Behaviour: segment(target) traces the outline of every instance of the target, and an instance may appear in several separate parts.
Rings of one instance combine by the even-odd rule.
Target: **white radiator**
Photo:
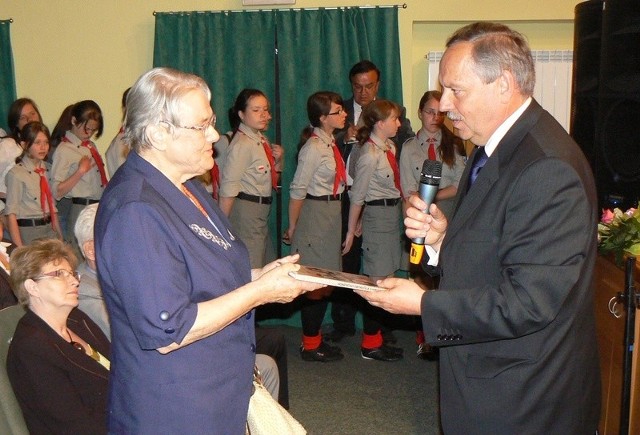
[[[539,50],[532,53],[536,68],[536,85],[534,91],[534,97],[568,132],[570,123],[573,50],[559,50],[553,51]],[[439,65],[443,52],[429,52],[427,56],[428,62],[428,89],[441,89],[438,80]]]

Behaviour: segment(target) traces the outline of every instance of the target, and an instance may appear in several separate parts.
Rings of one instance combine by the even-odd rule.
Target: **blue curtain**
[[[16,98],[15,76],[10,36],[10,20],[0,20],[0,127],[8,131],[7,120],[7,115],[9,107]]]

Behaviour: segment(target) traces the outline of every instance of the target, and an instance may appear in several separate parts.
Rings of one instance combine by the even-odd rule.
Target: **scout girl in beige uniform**
[[[361,116],[362,127],[358,131],[357,138],[360,145],[357,161],[353,162],[354,172],[353,176],[354,180],[350,193],[350,207],[348,229],[344,244],[343,255],[350,250],[361,218],[363,259],[363,272],[375,282],[394,273],[400,267],[401,200],[402,196],[398,166],[395,158],[396,148],[391,138],[395,136],[400,125],[400,106],[388,100],[374,100],[365,107]],[[380,309],[365,307],[363,314],[363,336],[361,348],[363,358],[385,361],[395,361],[401,359],[401,350],[383,344],[380,323],[374,319],[380,316]]]
[[[290,187],[289,218],[289,226],[284,236],[284,240],[291,240],[291,251],[300,253],[302,264],[336,270],[341,270],[341,197],[344,192],[346,183],[346,171],[345,166],[332,134],[334,130],[343,128],[347,115],[342,106],[342,99],[338,94],[331,92],[317,92],[309,97],[307,104],[307,111],[310,124],[301,132],[304,143],[299,152],[297,169]],[[304,360],[325,362],[336,361],[343,358],[340,349],[323,342],[320,330],[327,306],[326,296],[333,290],[329,287],[305,294],[309,300],[302,308],[301,317],[303,333],[301,355]]]
[[[273,190],[277,188],[277,179],[283,152],[279,145],[271,145],[262,132],[266,129],[271,118],[268,101],[264,93],[255,89],[244,89],[238,96],[230,114],[236,120],[231,124],[236,124],[237,128],[226,154],[226,161],[220,177],[219,204],[221,209],[230,219],[238,235],[246,245],[249,251],[252,269],[264,267],[268,240],[268,219],[271,208]]]
[[[7,202],[5,212],[7,219],[9,232],[13,243],[17,246],[25,245],[38,238],[63,238],[56,215],[56,210],[48,179],[50,165],[45,161],[49,148],[50,135],[46,126],[40,122],[30,122],[23,127],[20,133],[20,140],[24,150],[23,154],[16,159],[16,164],[9,172],[6,177],[7,189]]]
[[[54,130],[53,140],[57,147],[54,153],[51,171],[52,177],[52,188],[54,195],[64,207],[60,206],[61,221],[64,221],[63,229],[66,240],[79,252],[74,234],[74,228],[78,215],[86,205],[99,202],[107,182],[105,166],[95,144],[90,140],[93,136],[100,137],[103,131],[103,120],[100,107],[93,100],[84,100],[73,105],[70,110],[65,110]]]

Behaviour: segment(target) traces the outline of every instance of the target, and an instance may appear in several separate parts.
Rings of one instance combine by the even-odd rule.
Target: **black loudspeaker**
[[[573,65],[572,104],[570,128],[570,134],[580,146],[592,167],[595,174],[596,168],[596,127],[598,120],[601,39],[602,25],[602,13],[604,2],[600,0],[594,0],[578,4],[575,8]]]
[[[581,147],[592,167],[596,180],[600,207],[618,206],[624,208],[637,205],[640,195],[640,10],[637,0],[591,0],[575,6],[573,83],[572,98],[571,135]]]
[[[606,0],[602,21],[602,31],[598,119],[596,131],[596,179],[600,201],[606,206],[620,201],[623,208],[637,205],[640,198],[640,5],[638,0]]]

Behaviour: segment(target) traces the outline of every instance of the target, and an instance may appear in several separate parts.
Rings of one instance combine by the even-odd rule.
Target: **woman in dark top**
[[[58,239],[37,240],[28,245],[15,249],[11,257],[11,280],[19,301],[27,310],[17,326],[7,356],[7,372],[30,432],[34,434],[106,434],[106,404],[110,346],[106,337],[95,323],[85,314],[77,309],[79,277],[75,271],[76,259],[70,248]]]

